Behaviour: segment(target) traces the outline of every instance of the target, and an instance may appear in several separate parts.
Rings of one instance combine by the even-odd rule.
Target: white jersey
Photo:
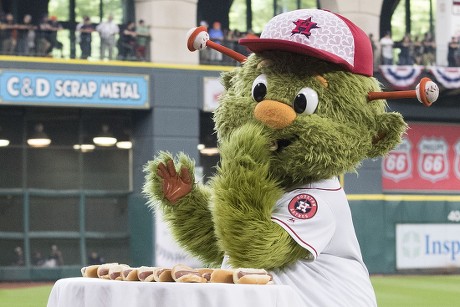
[[[363,262],[359,244],[355,233],[350,209],[346,196],[337,179],[331,179],[310,184],[293,190],[287,193],[278,201],[272,214],[272,220],[286,230],[299,245],[310,251],[314,259],[310,260],[300,260],[284,269],[271,272],[275,283],[289,285],[294,288],[304,302],[306,306],[364,306],[368,307],[377,305],[374,291],[370,281],[367,269]]]
[[[275,284],[282,284],[291,286],[299,295],[305,306],[312,307],[346,306],[355,307],[368,307],[377,306],[375,295],[366,266],[363,262],[359,244],[355,233],[350,209],[346,196],[337,178],[314,183],[298,188],[286,193],[277,202],[272,215],[272,220],[286,230],[297,243],[312,253],[313,259],[302,259],[284,269],[271,271]],[[228,256],[225,256],[222,268],[229,268],[228,261]]]

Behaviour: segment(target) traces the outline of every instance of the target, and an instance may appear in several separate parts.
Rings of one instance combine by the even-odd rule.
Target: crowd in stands
[[[7,55],[21,55],[26,56],[34,54],[42,56],[48,55],[54,48],[62,50],[62,45],[57,39],[57,31],[62,28],[55,17],[48,18],[48,15],[44,16],[38,24],[33,24],[31,15],[25,15],[21,23],[16,23],[12,14],[6,14],[0,18],[0,27],[1,53]]]
[[[98,24],[93,23],[88,16],[84,16],[75,28],[76,44],[80,49],[80,59],[95,58],[92,49],[93,38],[97,37],[100,41],[100,47],[99,58],[111,60],[115,59],[122,60],[149,61],[149,48],[151,39],[149,26],[145,24],[144,20],[139,20],[137,24],[132,21],[119,25],[113,21],[113,16],[109,15],[107,19]],[[57,33],[63,28],[55,16],[44,15],[38,23],[33,21],[31,15],[25,15],[21,22],[15,22],[13,14],[0,14],[0,52],[4,55],[37,56],[52,57],[54,49],[62,57],[63,44],[57,39]],[[432,34],[428,31],[422,38],[406,34],[401,41],[394,41],[389,32],[377,42],[371,33],[369,37],[373,47],[375,59],[375,65],[420,65],[429,66],[435,64],[436,44]],[[210,27],[206,21],[202,21],[201,25],[206,26],[211,40],[245,55],[249,55],[250,51],[245,47],[238,44],[238,40],[242,38],[253,38],[258,36],[250,30],[246,34],[236,30],[223,30],[220,22],[214,21]],[[227,65],[237,65],[236,61],[227,57],[223,57],[221,53],[209,48],[200,52],[200,63],[204,64]],[[460,66],[460,44],[457,37],[453,37],[448,46],[448,66],[453,67]],[[98,36],[93,36],[93,32],[97,32]]]
[[[150,29],[143,20],[139,20],[137,24],[134,22],[129,22],[123,25],[116,24],[113,20],[113,16],[109,15],[107,20],[95,25],[88,16],[84,16],[82,20],[76,27],[75,32],[76,40],[81,52],[80,59],[87,59],[93,56],[92,46],[93,40],[93,32],[97,32],[100,40],[100,59],[115,59],[115,49],[118,50],[116,59],[123,60],[131,60],[144,61],[149,60]],[[58,55],[63,58],[63,45],[58,39],[57,33],[63,29],[57,18],[53,16],[44,15],[39,22],[34,22],[30,14],[24,15],[22,22],[16,22],[13,15],[9,13],[0,15],[0,51],[2,55],[38,56],[49,57]]]
[[[378,64],[385,65],[422,65],[426,66],[435,65],[436,59],[436,43],[433,36],[430,32],[425,33],[422,39],[418,36],[412,38],[410,34],[405,34],[401,41],[393,41],[391,35],[388,31],[379,41],[380,49],[380,53],[373,52],[375,56],[380,55],[380,60]],[[369,34],[369,37],[373,46],[374,50],[377,50],[377,45],[373,38],[373,34]],[[458,66],[456,60],[449,63],[449,66]],[[453,50],[452,57],[457,58],[457,50]],[[396,48],[397,60],[394,57]],[[458,49],[458,44],[456,48]]]

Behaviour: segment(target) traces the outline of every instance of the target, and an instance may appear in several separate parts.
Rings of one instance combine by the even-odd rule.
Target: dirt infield
[[[53,285],[55,283],[53,282],[38,282],[27,281],[23,282],[0,282],[0,289],[17,289],[33,287],[49,285]]]

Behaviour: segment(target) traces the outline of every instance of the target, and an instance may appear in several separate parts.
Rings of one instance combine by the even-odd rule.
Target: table
[[[168,283],[106,280],[93,278],[76,277],[61,279],[55,283],[50,294],[47,307],[181,307],[201,307],[205,306],[232,307],[292,307],[303,306],[297,295],[291,287],[284,285],[248,285],[209,283],[204,284],[192,283]]]

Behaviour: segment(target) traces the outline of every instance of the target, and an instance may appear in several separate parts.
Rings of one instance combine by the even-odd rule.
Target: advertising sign
[[[396,224],[396,263],[397,269],[424,269],[447,268],[456,268],[460,267],[460,224]]]
[[[212,112],[218,107],[219,103],[218,99],[219,99],[220,95],[224,92],[224,88],[219,78],[215,77],[204,77],[203,80],[204,103],[203,107],[203,111],[208,112]]]
[[[411,191],[450,192],[460,192],[460,125],[434,124],[419,124],[411,123],[409,127],[407,134],[400,145],[389,153],[382,161],[382,187],[384,191]]]
[[[0,104],[15,105],[25,105],[34,106],[38,105],[51,106],[87,107],[133,108],[149,109],[149,77],[145,75],[94,73],[64,72],[40,72],[21,70],[5,70],[0,70]]]

